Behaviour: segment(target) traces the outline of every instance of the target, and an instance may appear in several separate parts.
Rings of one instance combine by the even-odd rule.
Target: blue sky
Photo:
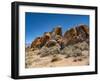
[[[37,37],[42,36],[44,32],[47,32],[52,31],[53,28],[59,25],[63,28],[62,29],[63,33],[70,28],[79,24],[85,24],[89,26],[89,16],[87,15],[80,15],[66,14],[57,14],[43,13],[38,13],[26,12],[25,15],[25,43],[30,43]]]

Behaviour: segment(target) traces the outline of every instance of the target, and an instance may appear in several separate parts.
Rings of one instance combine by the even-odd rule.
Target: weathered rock
[[[31,48],[40,48],[41,42],[41,37],[37,37],[33,42],[32,41]]]
[[[85,25],[81,25],[77,27],[76,27],[78,39],[78,41],[86,41],[84,40],[89,39],[89,28]]]
[[[52,46],[54,47],[50,47],[49,50],[50,54],[59,54],[60,52],[60,47],[58,46]]]
[[[86,36],[90,35],[89,34],[89,28],[85,25],[81,25],[77,27],[76,28],[78,36],[80,34],[85,33]]]
[[[32,42],[31,47],[32,48],[36,48],[34,49],[39,48],[41,49],[43,46],[50,47],[58,45],[61,49],[66,48],[64,47],[70,45],[75,44],[80,42],[84,42],[83,41],[87,43],[81,44],[81,43],[78,45],[75,46],[81,49],[81,50],[85,50],[89,48],[88,46],[89,42],[89,28],[85,25],[80,25],[78,26],[77,26],[73,28],[70,29],[64,33],[64,36],[62,36],[62,28],[59,26],[55,28],[54,28],[52,32],[45,32],[43,36],[42,37],[38,37]]]
[[[62,29],[59,25],[58,27],[54,28],[51,33],[51,38],[54,39],[55,39],[56,35],[62,36]]]
[[[56,35],[58,35],[62,36],[62,29],[59,25],[58,27],[56,27],[54,31]]]
[[[50,36],[46,35],[43,35],[45,36],[41,37],[41,47],[43,47],[46,43],[47,42],[50,40]]]
[[[72,28],[64,33],[64,38],[63,36],[64,43],[65,45],[74,44],[78,42],[87,41],[88,43],[89,35],[89,28],[85,25],[79,25],[79,26]]]
[[[44,36],[40,37],[38,37],[32,42],[31,47],[32,48],[39,48],[43,47],[46,43],[48,41],[52,38],[51,37],[49,33],[45,33]]]
[[[59,38],[56,40],[57,42],[60,46],[61,50],[65,47],[64,42],[62,37],[60,38]]]
[[[56,41],[63,38],[61,37],[63,36],[58,35],[56,35],[55,38]]]
[[[46,44],[45,46],[48,47],[56,46],[57,45],[57,41],[55,40],[49,40]]]
[[[51,32],[44,32],[43,38],[45,36],[49,39],[51,39]]]
[[[40,57],[44,57],[50,55],[49,50],[47,47],[42,47],[39,52],[38,55],[39,53]]]

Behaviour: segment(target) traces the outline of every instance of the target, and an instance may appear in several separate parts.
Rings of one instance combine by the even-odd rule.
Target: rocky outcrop
[[[56,40],[56,36],[62,36],[62,30],[60,26],[58,26],[52,30],[51,34],[51,38]]]
[[[32,41],[31,48],[40,48],[41,42],[41,37],[37,37],[33,42]]]
[[[58,45],[58,47],[59,45],[62,50],[65,46],[72,44],[74,44],[80,42],[87,41],[85,42],[89,43],[89,28],[85,25],[79,25],[75,27],[68,30],[63,34],[65,35],[62,35],[62,28],[59,26],[58,26],[51,31],[50,32],[46,32],[42,35],[44,36],[38,37],[32,42],[31,47],[32,48],[42,48],[44,46],[49,47]]]
[[[32,42],[31,47],[32,48],[40,48],[46,44],[46,42],[50,40],[51,38],[51,36],[49,32],[45,32],[43,36],[42,37],[38,37]]]
[[[65,45],[74,44],[78,42],[86,41],[86,39],[88,43],[89,39],[89,28],[85,25],[80,25],[78,26],[77,26],[73,28],[72,27],[69,31],[68,29],[64,34],[64,38],[63,36],[64,43]]]
[[[63,36],[62,35],[62,30],[61,26],[59,26],[55,27],[52,31],[53,34],[53,32],[57,35]]]
[[[58,26],[55,28],[50,32],[44,32],[44,33],[42,37],[38,37],[32,42],[31,47],[32,48],[40,48],[44,46],[48,46],[47,47],[53,44],[54,42],[51,40],[56,40],[54,41],[59,42],[59,45],[61,41],[60,40],[62,37],[62,31],[61,27]],[[48,43],[48,41],[49,41],[49,42]]]

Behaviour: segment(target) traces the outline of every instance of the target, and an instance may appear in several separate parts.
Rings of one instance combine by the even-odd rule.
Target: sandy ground
[[[88,56],[84,56],[72,57],[66,57],[66,55],[56,54],[43,57],[41,57],[41,56],[37,54],[39,50],[35,50],[37,51],[32,52],[34,51],[26,51],[25,66],[27,68],[31,68],[46,67],[56,67],[71,66],[78,66],[89,65],[89,57]]]

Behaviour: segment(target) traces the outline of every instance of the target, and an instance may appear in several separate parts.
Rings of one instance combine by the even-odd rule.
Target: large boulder
[[[85,25],[81,25],[77,27],[76,26],[78,40],[81,41],[86,41],[84,40],[89,39],[89,28]]]
[[[84,34],[84,32],[87,37],[89,34],[89,28],[85,25],[80,25],[77,27],[76,28],[78,36],[80,34]]]
[[[59,26],[58,26],[52,30],[51,33],[51,38],[54,39],[55,39],[56,35],[62,36],[62,28]]]
[[[62,36],[62,28],[59,26],[55,28],[54,31],[56,35],[58,35]]]
[[[44,35],[42,36],[47,36],[49,40],[50,38],[51,40],[51,32],[44,32]]]
[[[77,32],[75,28],[71,28],[71,29],[65,32],[64,35],[63,39],[64,41],[65,46],[66,45],[71,44],[77,41],[75,40],[77,36]]]
[[[45,36],[41,37],[41,47],[43,47],[46,43],[47,42],[52,38],[48,35],[43,35]]]
[[[33,42],[32,41],[31,48],[40,48],[41,42],[41,37],[37,37]]]
[[[49,40],[45,45],[46,47],[50,47],[55,46],[57,45],[57,41],[55,40]]]
[[[88,42],[89,40],[89,28],[85,25],[81,25],[77,26],[73,28],[72,27],[69,31],[68,29],[64,34],[64,38],[63,36],[64,43],[65,45],[74,44],[79,42],[86,41]]]
[[[32,48],[39,48],[43,47],[46,43],[48,41],[52,38],[51,37],[49,32],[45,32],[43,36],[42,37],[38,37],[32,42],[31,47]]]

